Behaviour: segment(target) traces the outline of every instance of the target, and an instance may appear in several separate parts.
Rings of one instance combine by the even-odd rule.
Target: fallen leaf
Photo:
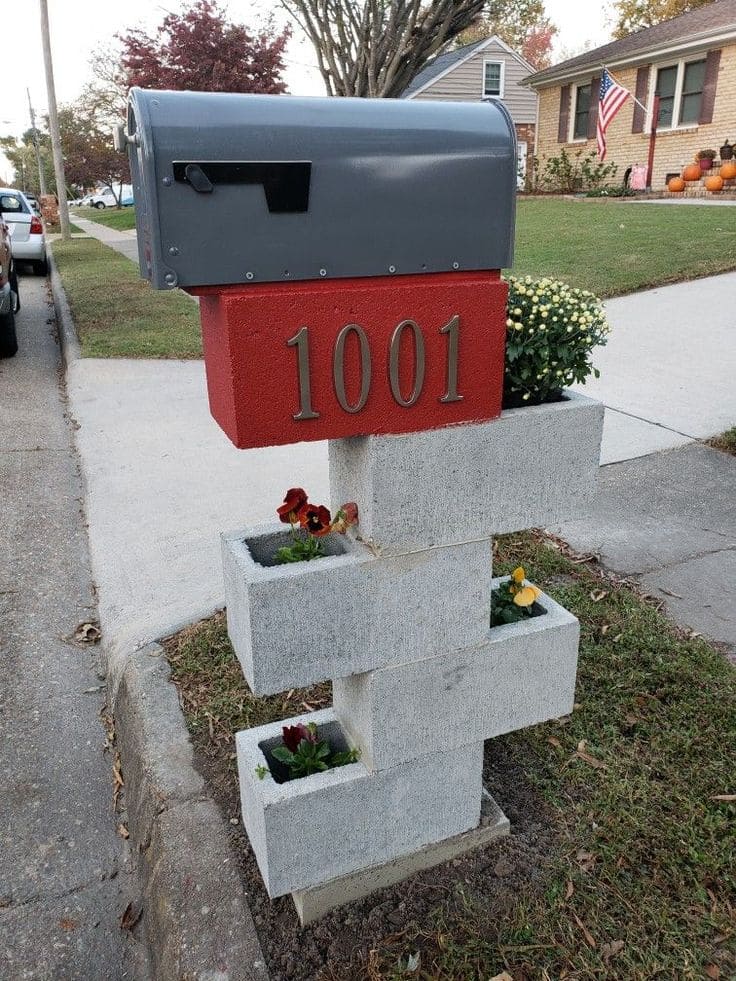
[[[93,644],[98,643],[101,637],[101,632],[98,624],[90,621],[79,624],[74,634],[74,641],[78,643],[89,644]]]
[[[603,944],[601,947],[601,956],[605,962],[607,962],[620,953],[623,949],[625,945],[623,940],[616,940]]]
[[[625,723],[628,727],[632,727],[638,724],[641,720],[639,717],[631,713],[630,713],[625,716]]]
[[[685,598],[681,595],[671,591],[663,587],[658,587],[659,591],[664,594],[668,596],[680,599]]]
[[[718,794],[720,795],[715,795],[710,798],[711,800],[721,802],[736,802],[736,794]]]
[[[620,633],[618,634],[612,638],[613,643],[618,643],[622,639],[623,635],[624,634]]]
[[[68,932],[72,931],[76,929],[78,925],[77,921],[70,918],[63,918],[59,921],[59,925],[64,931]]]
[[[605,625],[604,623],[600,629],[600,632],[601,636],[604,636],[609,632],[610,628],[610,624],[606,623]]]
[[[608,766],[588,753],[585,748],[586,744],[586,740],[581,740],[574,755],[590,765],[597,769],[607,770]]]
[[[561,742],[555,737],[547,737],[547,742],[556,748],[562,748]]]
[[[301,706],[302,707],[303,707],[305,711],[310,712],[314,711],[315,707],[309,704],[305,701],[302,701]]]
[[[588,872],[592,871],[596,863],[596,857],[593,853],[580,849],[576,855],[576,860],[581,870],[587,873]]]
[[[596,589],[589,594],[592,601],[596,603],[601,601],[603,599],[608,595],[608,591]]]
[[[132,931],[140,919],[144,908],[140,905],[130,902],[121,916],[120,925],[121,929]]]
[[[586,941],[591,948],[596,948],[596,942],[595,940],[587,928],[574,911],[572,911],[572,915],[576,923],[582,931]]]
[[[122,822],[117,825],[117,832],[122,838],[127,840],[131,836],[128,829]]]
[[[717,964],[709,963],[704,968],[705,974],[714,981],[718,981],[721,976],[721,971]]]
[[[571,898],[574,892],[574,886],[572,880],[567,880],[566,889],[565,893],[564,900],[567,901]]]
[[[513,977],[507,972],[505,971],[489,979],[489,981],[513,981]]]

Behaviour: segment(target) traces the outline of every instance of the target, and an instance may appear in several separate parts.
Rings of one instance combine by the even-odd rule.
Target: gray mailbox
[[[134,90],[130,94],[128,137],[137,212],[141,272],[157,288],[188,287],[498,269],[511,266],[517,165],[514,127],[502,103],[454,103]]]

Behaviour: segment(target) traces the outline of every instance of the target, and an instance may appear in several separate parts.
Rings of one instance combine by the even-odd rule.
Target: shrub
[[[535,281],[528,276],[524,278],[508,277],[507,336],[504,388],[504,408],[559,399],[563,389],[575,382],[583,384],[589,374],[599,377],[599,371],[592,366],[590,355],[594,347],[605,344],[610,329],[600,300],[589,291],[573,288],[563,282],[546,278]]]
[[[581,149],[570,155],[563,146],[559,155],[545,159],[539,182],[548,190],[565,193],[597,188],[606,180],[614,177],[618,169],[615,163],[605,164],[597,159],[596,151],[591,151],[584,155]]]

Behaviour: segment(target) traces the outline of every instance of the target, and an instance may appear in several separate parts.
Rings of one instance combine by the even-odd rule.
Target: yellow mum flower
[[[523,567],[518,567],[512,572],[511,576],[512,580],[517,584],[522,583],[525,578],[525,571]]]

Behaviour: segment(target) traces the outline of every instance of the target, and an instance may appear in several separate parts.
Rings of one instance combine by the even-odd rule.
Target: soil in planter
[[[247,547],[254,561],[264,567],[272,567],[281,566],[275,560],[275,556],[279,548],[287,547],[293,544],[292,532],[285,531],[243,540]],[[346,554],[347,550],[343,536],[334,533],[320,538],[323,554],[318,558],[340,556]],[[308,536],[301,530],[296,533],[298,538],[304,542]]]
[[[569,400],[563,394],[562,390],[551,393],[546,397],[537,396],[533,396],[528,399],[524,399],[522,393],[516,392],[504,392],[502,406],[503,409],[521,408],[529,406],[559,402]]]

